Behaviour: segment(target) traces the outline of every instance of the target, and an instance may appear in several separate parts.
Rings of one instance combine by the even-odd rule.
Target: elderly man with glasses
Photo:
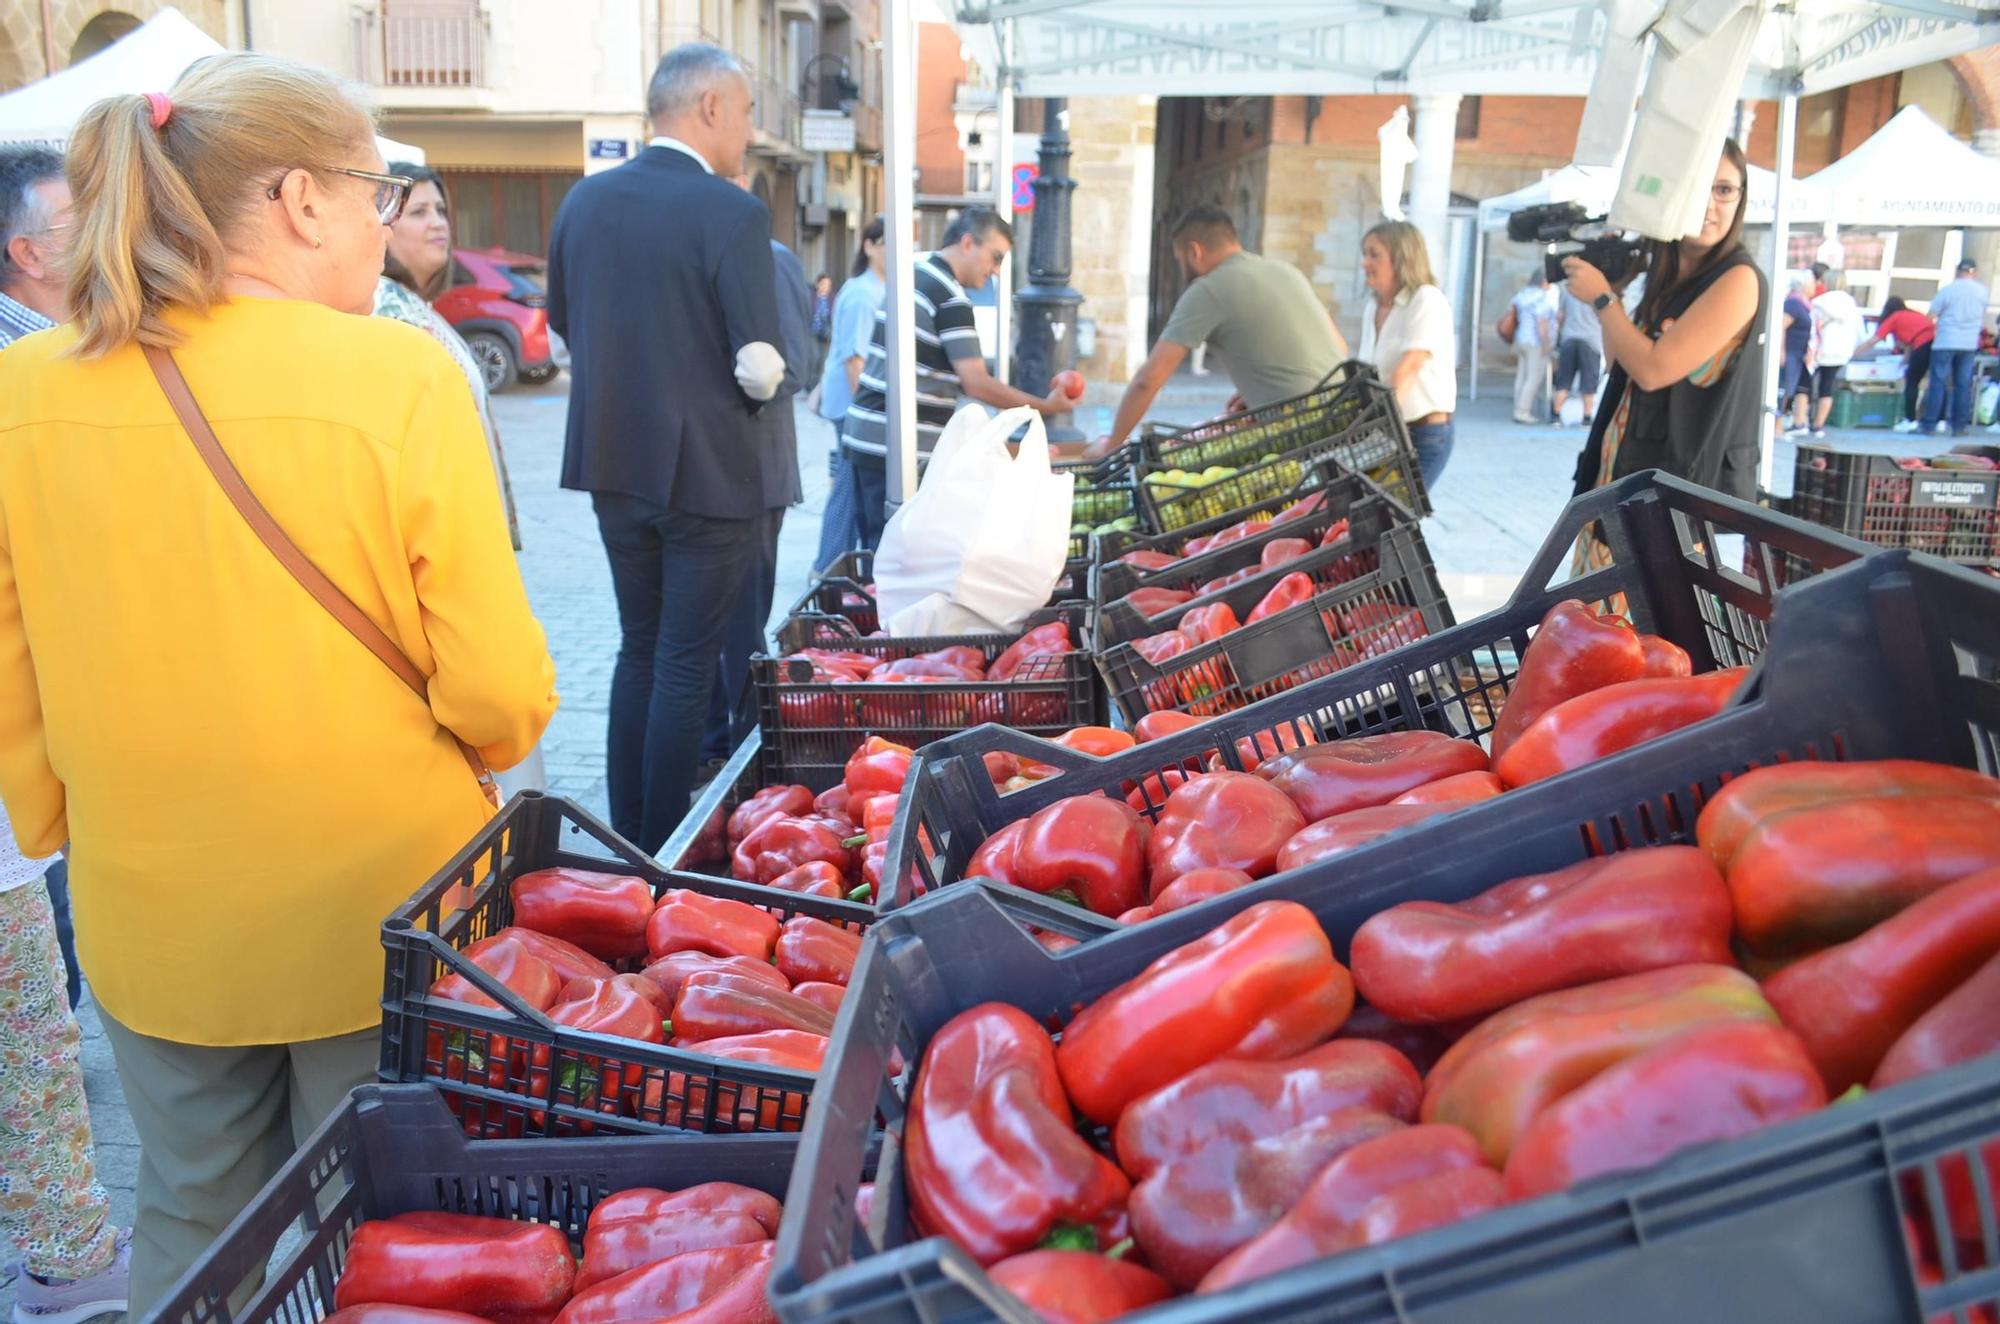
[[[35,147],[0,148],[0,349],[25,335],[51,327],[64,316],[66,295],[60,260],[68,242],[72,201],[60,155],[48,149]]]

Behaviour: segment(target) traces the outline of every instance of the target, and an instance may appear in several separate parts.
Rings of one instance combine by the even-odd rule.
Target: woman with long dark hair
[[[1603,272],[1577,257],[1564,260],[1570,293],[1599,310],[1611,375],[1575,476],[1578,494],[1644,469],[1658,469],[1747,500],[1754,497],[1764,421],[1756,348],[1761,342],[1768,295],[1766,281],[1742,243],[1748,170],[1741,147],[1733,139],[1724,143],[1700,231],[1676,242],[1648,244],[1643,297],[1630,317]],[[1604,548],[1593,540],[1581,548],[1590,562],[1603,563]]]

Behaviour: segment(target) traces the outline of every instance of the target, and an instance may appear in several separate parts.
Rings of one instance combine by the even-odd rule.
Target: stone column
[[[1409,218],[1423,233],[1434,272],[1442,281],[1447,257],[1447,223],[1458,108],[1461,98],[1458,94],[1426,94],[1413,97],[1414,119],[1411,136],[1418,154],[1411,168]]]

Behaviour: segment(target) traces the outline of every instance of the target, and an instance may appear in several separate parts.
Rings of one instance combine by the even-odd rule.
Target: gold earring
[[[323,246],[323,241],[321,237],[315,236],[312,242],[316,250]]]

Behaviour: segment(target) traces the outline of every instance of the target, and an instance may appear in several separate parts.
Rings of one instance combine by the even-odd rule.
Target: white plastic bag
[[[874,559],[877,598],[884,627],[892,636],[1020,630],[1029,614],[1047,603],[1068,557],[1073,476],[1052,472],[1044,423],[1036,411],[1021,406],[992,415],[975,403],[962,406],[942,431],[915,496],[889,520]],[[1010,454],[1006,441],[1024,423],[1027,429],[1016,454]]]

